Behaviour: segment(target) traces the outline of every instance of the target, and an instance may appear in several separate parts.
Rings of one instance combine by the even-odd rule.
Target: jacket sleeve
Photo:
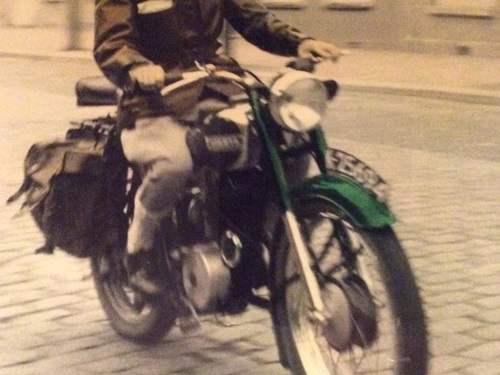
[[[118,87],[122,87],[127,84],[128,78],[128,71],[132,65],[144,63],[149,63],[151,62],[140,53],[137,43],[137,37],[134,26],[135,8],[132,0],[95,0],[95,33],[94,48],[93,52],[95,61],[106,77]]]
[[[245,38],[249,42],[263,50],[275,54],[287,56],[293,56],[297,55],[298,44],[305,39],[311,39],[295,28],[277,18],[258,0],[225,0],[223,13],[225,18],[233,28]]]

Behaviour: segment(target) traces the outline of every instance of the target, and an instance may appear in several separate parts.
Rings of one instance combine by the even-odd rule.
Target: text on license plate
[[[373,192],[379,201],[387,202],[389,196],[390,188],[383,178],[375,171],[365,163],[356,157],[341,150],[330,148],[327,154],[327,168],[332,171],[348,177],[354,180]]]

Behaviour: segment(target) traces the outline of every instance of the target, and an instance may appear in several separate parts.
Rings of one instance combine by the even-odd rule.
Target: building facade
[[[348,48],[362,48],[434,53],[456,54],[500,57],[500,0],[263,0],[280,18],[291,22],[307,33],[331,41]],[[66,47],[70,49],[90,49],[92,45],[94,0],[0,0],[0,27],[50,27],[59,29],[69,35]],[[235,34],[230,32],[228,39],[236,50],[243,43]],[[19,22],[20,14],[24,19]]]
[[[266,0],[267,4],[283,17],[290,20],[301,28],[319,37],[335,41],[351,48],[355,47],[437,53],[462,54],[472,54],[486,56],[500,57],[500,1],[496,0]]]

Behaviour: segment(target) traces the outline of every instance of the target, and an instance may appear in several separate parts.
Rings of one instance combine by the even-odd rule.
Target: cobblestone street
[[[284,375],[288,373],[280,366],[267,312],[256,309],[229,319],[227,328],[212,316],[204,316],[204,332],[200,337],[184,338],[177,328],[156,347],[139,347],[118,337],[109,326],[99,305],[93,288],[88,261],[74,259],[58,251],[54,256],[34,255],[33,250],[43,242],[29,215],[12,219],[20,207],[16,204],[1,208],[0,221],[0,374],[5,375],[36,375],[40,374],[81,375],[106,374],[150,375],[253,374]],[[420,286],[428,319],[432,353],[430,375],[500,375],[500,294],[500,201],[498,190],[500,179],[500,163],[446,154],[349,140],[340,138],[330,139],[330,144],[356,155],[374,167],[392,186],[392,206],[399,219],[396,230],[408,252]],[[22,180],[22,160],[29,146],[34,142],[63,132],[68,121],[96,115],[96,109],[75,109],[73,96],[17,87],[1,88],[0,99],[2,111],[0,129],[0,202],[4,202],[18,187]],[[104,108],[97,111],[107,113],[108,109]]]

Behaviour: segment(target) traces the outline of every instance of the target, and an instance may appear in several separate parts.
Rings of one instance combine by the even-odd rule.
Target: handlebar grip
[[[293,69],[307,72],[311,73],[314,72],[316,63],[312,59],[306,58],[297,58],[287,63],[287,65],[286,66]]]
[[[176,71],[170,71],[165,73],[165,77],[164,82],[165,86],[172,84],[182,79],[183,79],[182,74],[182,72],[180,71],[174,70]]]

